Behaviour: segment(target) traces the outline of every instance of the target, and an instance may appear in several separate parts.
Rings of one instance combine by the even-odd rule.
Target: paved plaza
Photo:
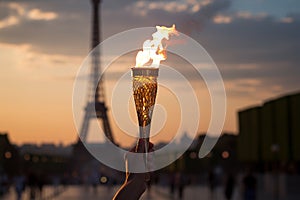
[[[77,186],[69,186],[65,188],[60,187],[56,193],[54,187],[46,187],[43,193],[43,198],[37,198],[35,199],[51,200],[49,199],[56,200],[99,200],[97,199],[105,200],[111,200],[113,196],[119,187],[117,186],[110,188],[103,186],[98,186],[96,191],[92,187]],[[143,196],[142,196],[141,200],[175,200],[179,199],[177,193],[171,196],[167,187],[156,186],[152,186],[151,191],[147,190]],[[208,188],[203,186],[190,186],[185,188],[183,200],[192,200],[196,199],[211,200],[210,195]],[[214,199],[219,200],[223,200],[222,188],[217,188],[214,195]],[[15,200],[16,198],[15,194],[13,189],[11,189],[9,194],[1,198],[4,200]],[[29,191],[25,191],[22,200],[29,200]],[[236,193],[234,199],[240,199]]]
[[[106,200],[110,200],[113,196],[119,187],[119,186],[114,187],[110,188],[103,186],[98,186],[96,191],[92,187],[77,186],[71,186],[64,188],[60,187],[56,193],[54,187],[46,187],[43,193],[43,200],[49,199],[58,200],[99,200],[97,199]],[[178,199],[176,192],[173,196],[169,194],[169,190],[165,187],[153,186],[150,191],[146,192],[141,199],[144,200],[163,200]],[[201,199],[206,200],[210,199],[208,189],[205,187],[196,186],[194,187],[188,187],[185,189],[184,198],[185,200],[194,199],[197,197],[201,197]],[[10,193],[0,199],[7,200],[15,200],[16,196],[13,189],[11,188]],[[24,192],[22,200],[29,200],[29,192],[28,190]],[[217,193],[216,198],[221,200],[224,198],[221,198],[222,194],[220,188]],[[35,199],[41,199],[40,197]]]
[[[98,186],[95,191],[92,187],[78,186],[72,186],[62,187],[64,186],[56,187],[48,186],[44,188],[42,198],[38,194],[36,200],[111,200],[114,195],[120,186],[115,186],[109,188],[105,186]],[[224,189],[221,187],[216,188],[214,192],[213,196],[211,196],[208,187],[203,185],[190,185],[185,188],[184,192],[184,196],[182,200],[225,200],[224,195]],[[141,200],[179,200],[177,192],[172,196],[168,187],[158,186],[152,186],[151,191],[147,190],[142,197]],[[277,198],[280,200],[299,200],[298,181],[288,185],[291,192],[287,192],[283,197]],[[267,196],[267,193],[259,182],[258,187],[258,196],[257,200],[273,199],[277,199],[271,196]],[[9,192],[6,196],[0,197],[0,200],[16,200],[16,196],[13,188],[11,188]],[[242,192],[241,187],[237,186],[234,191],[234,194],[232,200],[242,200]],[[29,200],[29,190],[27,189],[24,193],[22,200]]]

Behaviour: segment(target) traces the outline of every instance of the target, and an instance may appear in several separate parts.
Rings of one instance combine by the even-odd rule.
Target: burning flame
[[[178,33],[176,29],[175,28],[175,24],[172,25],[174,26],[167,28],[169,27],[161,26],[156,26],[157,32],[153,33],[152,35],[153,39],[151,40],[146,40],[143,44],[143,50],[138,52],[137,56],[136,57],[136,66],[134,67],[142,67],[151,60],[152,60],[152,64],[148,67],[153,67],[158,68],[161,60],[166,60],[167,57],[166,52],[166,47],[168,46],[163,47],[162,40],[164,39],[169,40],[169,36],[172,35],[178,35]]]

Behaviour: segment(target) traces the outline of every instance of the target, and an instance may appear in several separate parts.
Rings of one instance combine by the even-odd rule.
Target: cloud
[[[25,13],[25,8],[21,5],[17,3],[13,2],[8,4],[7,3],[7,7],[12,10],[16,11],[18,15],[24,15]]]
[[[18,18],[15,16],[10,16],[6,18],[5,18],[2,20],[0,20],[0,29],[15,25],[19,23],[19,18]]]
[[[235,17],[237,18],[244,19],[254,19],[258,20],[266,18],[268,15],[268,14],[263,12],[255,14],[252,13],[248,11],[239,11],[235,13]]]
[[[18,18],[19,22],[21,19],[38,20],[43,20],[47,21],[56,19],[58,16],[58,14],[52,11],[44,11],[38,8],[30,8],[27,4],[21,3],[12,2],[10,3],[4,4],[4,8],[9,10],[7,13],[11,15],[8,17],[15,16],[13,17]]]
[[[43,20],[47,21],[56,19],[59,16],[54,12],[44,12],[39,9],[33,9],[29,11],[27,16],[29,19],[36,20]]]
[[[192,0],[170,1],[138,1],[128,5],[127,4],[126,11],[130,11],[133,15],[138,16],[143,18],[149,18],[157,23],[166,24],[171,24],[176,23],[177,26],[182,32],[190,34],[194,30],[201,30],[206,22],[216,16],[220,11],[225,10],[230,7],[230,0]]]
[[[88,52],[89,46],[89,39],[90,29],[89,25],[90,19],[90,3],[86,1],[83,7],[82,1],[62,1],[54,0],[52,1],[17,1],[3,2],[0,8],[0,14],[2,10],[6,11],[0,23],[2,27],[0,30],[0,42],[2,43],[23,45],[21,44],[30,44],[33,51],[50,54],[79,55],[84,55]],[[11,17],[9,23],[3,20],[9,17]]]
[[[258,21],[263,20],[269,17],[271,17],[266,13],[259,13],[255,14],[248,11],[240,11],[236,12],[234,12],[223,14],[219,14],[217,15],[213,18],[213,22],[217,24],[227,24],[231,23],[235,20],[251,20]],[[284,22],[291,22],[291,18],[289,16],[288,18],[284,18],[281,20],[279,21]]]
[[[214,1],[210,0],[203,0],[199,1],[195,0],[191,0],[183,1],[184,0],[178,1],[148,1],[142,0],[144,1],[138,1],[126,7],[127,10],[133,11],[133,13],[139,16],[145,16],[154,10],[161,10],[165,12],[172,13],[182,13],[180,12],[194,13],[198,12],[202,7],[212,3]]]
[[[32,46],[29,44],[25,44],[19,45],[0,43],[0,49],[12,52],[16,56],[15,60],[19,60],[22,65],[23,66],[33,68],[39,68],[41,67],[41,63],[44,63],[43,67],[50,67],[50,68],[54,66],[61,67],[63,66],[68,67],[73,66],[69,63],[75,62],[80,63],[82,60],[82,58],[77,56],[66,56],[59,54],[46,54],[39,52],[33,51]],[[74,66],[72,67],[76,67],[78,66]]]
[[[291,17],[283,17],[285,18],[281,18],[280,21],[280,22],[285,23],[290,23],[294,22],[294,19]]]
[[[262,63],[260,64],[269,63],[284,62],[296,64],[300,62],[300,58],[297,53],[300,46],[300,38],[298,37],[300,34],[300,20],[292,23],[282,23],[271,17],[266,17],[259,20],[253,18],[249,19],[234,19],[231,23],[225,24],[211,24],[199,34],[194,34],[193,37],[203,45],[213,57],[215,59],[220,63]]]
[[[10,14],[9,17],[13,17],[14,21],[11,20],[10,23],[4,22],[1,19],[2,25],[2,29],[0,29],[0,42],[11,44],[30,44],[33,51],[50,54],[81,55],[88,52],[88,45],[87,43],[88,39],[87,32],[89,20],[85,21],[86,17],[82,17],[81,13],[79,12],[77,7],[73,12],[69,11],[65,1],[63,6],[60,1],[51,1],[52,4],[47,1],[27,1],[29,2],[9,3],[3,3],[3,8],[8,9]],[[67,8],[65,12],[63,11],[64,7]]]
[[[248,96],[245,98],[249,98],[249,94],[255,94],[253,93],[257,92],[257,88],[262,86],[263,85],[263,81],[256,78],[237,78],[239,79],[232,80],[228,80],[225,84],[227,92],[231,95],[230,96],[237,94],[239,96]]]
[[[218,15],[213,18],[213,22],[217,24],[227,24],[232,22],[232,17],[223,15]]]
[[[3,6],[0,13],[1,13],[0,18],[0,29],[1,29],[19,24],[20,22],[20,16],[24,14],[25,10],[22,6],[16,3],[10,3],[8,4]]]
[[[1,11],[5,9],[6,11],[3,18],[0,21],[0,29],[2,29],[20,24],[23,21],[27,19],[30,20],[43,20],[48,21],[56,19],[58,17],[57,13],[53,12],[45,12],[41,10],[36,8],[32,9],[28,9],[28,7],[14,2],[6,4],[5,4],[3,9],[1,9]]]
[[[12,3],[3,3],[4,6],[15,13],[9,14],[17,17],[18,21],[9,26],[5,23],[5,28],[2,28],[0,32],[1,37],[0,42],[18,44],[27,43],[31,44],[34,50],[52,54],[86,55],[89,50],[89,44],[91,31],[91,7],[90,2],[76,0],[70,1],[65,1],[54,0],[50,1],[12,1]],[[178,29],[182,32],[188,33],[197,28],[202,28],[204,23],[213,17],[220,11],[229,7],[229,0],[202,0],[162,1],[136,1],[130,0],[126,2],[119,0],[117,1],[104,1],[102,5],[102,28],[101,32],[104,39],[116,33],[133,28],[148,26],[154,26],[158,24],[171,26],[175,22]],[[133,10],[140,4],[150,5],[147,11],[147,15],[138,17]],[[55,20],[55,23],[48,23]]]
[[[207,27],[200,32],[192,35],[208,52],[217,64],[225,81],[227,92],[229,96],[242,97],[253,99],[262,99],[282,94],[299,90],[300,81],[299,77],[300,71],[299,65],[300,59],[298,51],[300,48],[300,21],[296,14],[287,16],[293,18],[293,22],[283,22],[274,17],[265,15],[245,15],[229,13],[223,15],[232,17],[231,23],[220,23],[216,24],[214,21],[206,26]],[[256,85],[241,81],[255,80]]]

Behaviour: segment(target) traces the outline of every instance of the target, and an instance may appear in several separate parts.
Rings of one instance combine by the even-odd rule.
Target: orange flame
[[[169,27],[161,26],[156,26],[157,32],[156,32],[152,35],[153,39],[151,40],[146,40],[143,44],[143,50],[138,52],[137,56],[136,57],[136,66],[134,67],[142,67],[151,60],[153,61],[149,67],[153,67],[158,68],[161,60],[166,60],[167,56],[166,51],[166,46],[164,47],[162,43],[163,38],[164,39],[169,40],[169,36],[172,35],[178,35],[178,31],[175,28],[175,24],[172,25],[174,26],[167,28]]]

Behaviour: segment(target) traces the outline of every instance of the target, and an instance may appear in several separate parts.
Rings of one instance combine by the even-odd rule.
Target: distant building
[[[250,162],[269,162],[280,161],[284,162],[295,161],[300,161],[300,147],[299,143],[300,139],[300,93],[296,93],[267,101],[261,106],[252,107],[238,112],[239,126],[238,156],[241,161]]]
[[[0,133],[0,175],[2,171],[11,175],[12,175],[18,171],[20,166],[19,153],[15,147],[15,146],[12,145],[8,137],[8,134],[6,133]]]
[[[32,173],[52,175],[61,175],[68,171],[68,166],[72,151],[72,145],[65,146],[48,143],[39,145],[35,144],[24,144],[18,147],[22,163],[22,171],[25,173]]]
[[[237,169],[238,165],[236,153],[237,135],[232,133],[223,133],[212,150],[206,157],[199,159],[198,154],[201,147],[204,141],[205,137],[208,137],[205,139],[216,139],[204,133],[202,133],[192,141],[188,134],[184,134],[182,138],[181,137],[181,142],[188,142],[192,145],[185,152],[181,157],[164,169],[164,170],[169,171],[183,171],[189,173],[205,173],[211,169],[217,167],[222,167],[223,170],[228,171],[233,171]]]
[[[27,154],[35,154],[42,155],[57,156],[70,157],[72,153],[72,146],[68,145],[69,146],[57,145],[50,143],[45,143],[40,145],[32,144],[24,144],[21,146],[20,147],[20,152],[22,155]]]
[[[198,165],[196,168],[199,170],[205,171],[209,171],[209,170],[214,168],[217,166],[221,166],[224,170],[229,172],[232,171],[236,170],[238,167],[237,157],[236,153],[237,139],[237,135],[233,133],[222,133],[217,142],[213,148],[208,154],[205,158],[199,159],[197,159]],[[198,156],[198,153],[205,139],[205,135],[201,134],[203,135],[199,135],[198,139],[198,143],[195,149],[194,149]],[[190,153],[189,157],[192,158],[192,156]],[[209,135],[207,139],[211,139]]]

